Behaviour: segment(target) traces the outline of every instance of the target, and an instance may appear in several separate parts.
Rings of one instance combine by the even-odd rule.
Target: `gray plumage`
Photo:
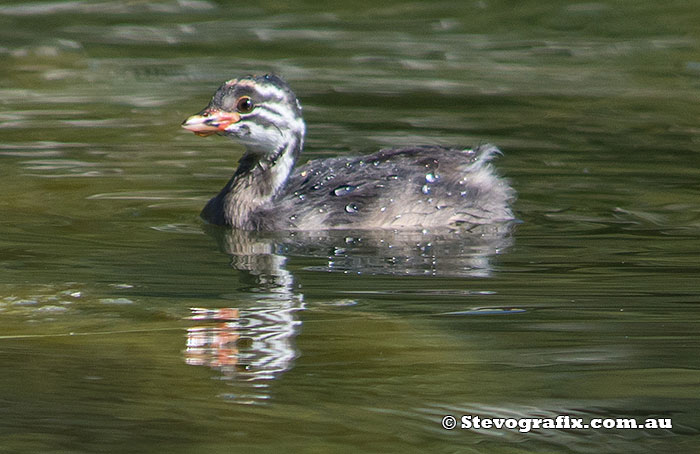
[[[313,160],[298,168],[292,169],[303,146],[305,129],[298,101],[285,82],[275,76],[258,76],[229,81],[221,86],[206,109],[185,121],[182,126],[201,135],[216,133],[226,135],[244,143],[247,149],[233,177],[217,196],[211,199],[202,212],[202,217],[209,222],[249,230],[399,229],[415,229],[485,224],[514,219],[509,204],[515,194],[507,182],[496,175],[490,161],[500,151],[491,145],[468,149],[425,146],[386,149],[362,157],[341,157]],[[240,97],[248,98],[255,107],[248,112],[248,100]]]

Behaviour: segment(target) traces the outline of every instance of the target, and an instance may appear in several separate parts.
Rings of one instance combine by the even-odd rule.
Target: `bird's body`
[[[489,160],[499,151],[494,147],[486,146],[470,149],[424,146],[389,149],[361,157],[342,157],[314,160],[294,170],[295,162],[303,146],[305,129],[298,101],[285,82],[275,76],[259,76],[226,82],[219,89],[206,109],[185,121],[182,126],[200,135],[223,134],[243,142],[247,149],[233,177],[217,196],[211,199],[202,212],[202,216],[207,222],[249,230],[397,229],[413,229],[482,224],[511,220],[513,216],[508,204],[514,194],[507,182],[495,175]]]

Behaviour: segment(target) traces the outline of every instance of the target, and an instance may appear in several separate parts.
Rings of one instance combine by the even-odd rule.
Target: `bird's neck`
[[[259,219],[255,219],[253,215],[256,211],[263,209],[282,191],[288,179],[303,145],[303,135],[293,136],[272,153],[260,153],[256,150],[247,150],[239,162],[239,165],[233,177],[217,197],[223,205],[224,223],[234,227],[249,230],[257,230]]]

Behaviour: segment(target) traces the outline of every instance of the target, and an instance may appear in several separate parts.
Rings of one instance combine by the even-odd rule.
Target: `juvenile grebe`
[[[482,146],[472,149],[425,146],[385,149],[370,155],[313,160],[294,170],[294,164],[303,148],[305,129],[300,103],[286,82],[273,74],[229,80],[221,85],[205,109],[185,120],[181,126],[201,136],[216,134],[228,136],[242,143],[247,148],[233,176],[220,193],[208,202],[200,215],[208,222],[248,230],[408,229],[483,224],[513,219],[509,203],[514,194],[507,182],[495,175],[489,160],[499,152],[494,146]]]

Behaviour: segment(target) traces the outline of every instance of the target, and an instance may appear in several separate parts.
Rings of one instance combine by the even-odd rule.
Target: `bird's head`
[[[302,117],[300,104],[295,95],[284,80],[274,75],[262,75],[230,80],[220,86],[205,109],[182,122],[182,127],[201,136],[216,134],[225,135],[245,145],[248,151],[264,155],[273,155],[296,140],[296,147],[301,147],[305,132],[305,125]]]

